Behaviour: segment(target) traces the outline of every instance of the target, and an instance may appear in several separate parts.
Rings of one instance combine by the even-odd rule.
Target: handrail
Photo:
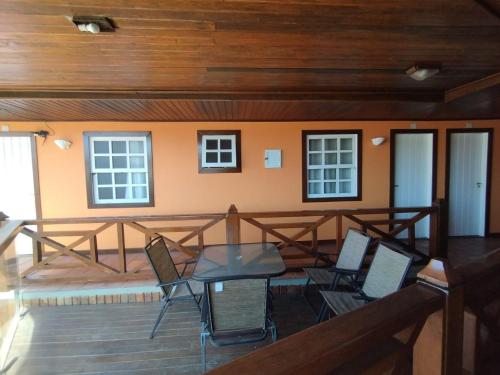
[[[4,252],[16,236],[22,229],[23,222],[20,220],[8,220],[0,222],[0,257]]]
[[[224,213],[207,213],[203,214],[189,214],[167,215],[157,215],[135,216],[98,217],[63,218],[52,218],[33,220],[24,220],[22,224],[27,225],[45,224],[49,225],[58,224],[75,224],[98,223],[102,222],[119,223],[123,223],[133,221],[139,222],[160,221],[178,221],[201,220],[205,220],[219,218],[223,218],[227,215]]]
[[[429,315],[443,307],[445,299],[444,294],[435,289],[422,285],[413,285],[398,292],[376,301],[350,313],[340,316],[307,329],[242,357],[209,372],[213,375],[282,374],[298,374],[302,373],[327,374],[355,360],[360,356],[381,347],[384,343],[393,339],[394,335],[409,327],[414,326],[420,330],[421,324]],[[405,341],[400,344],[405,347]]]
[[[356,215],[375,214],[398,213],[408,213],[432,210],[432,207],[426,206],[419,207],[398,207],[376,208],[364,208],[342,209],[316,210],[292,211],[255,212],[238,213],[241,218],[266,218],[283,217],[306,216],[340,215]]]

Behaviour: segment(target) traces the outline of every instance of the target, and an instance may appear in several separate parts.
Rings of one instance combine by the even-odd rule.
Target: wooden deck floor
[[[20,323],[7,363],[6,375],[73,374],[169,374],[200,374],[199,327],[199,313],[191,301],[182,301],[174,305],[162,324],[157,336],[151,341],[148,337],[159,309],[159,303],[41,307],[31,308]],[[314,315],[302,296],[275,296],[274,315],[280,339],[314,324]],[[270,338],[262,343],[223,347],[207,346],[207,359],[208,369],[216,367],[257,348],[271,343]]]

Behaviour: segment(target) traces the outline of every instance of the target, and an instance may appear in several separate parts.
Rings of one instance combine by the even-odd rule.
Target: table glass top
[[[270,243],[252,243],[250,244],[233,244],[208,246],[204,249],[197,262],[192,278],[201,281],[208,281],[241,278],[277,276],[285,272],[286,268],[282,258],[276,246]]]

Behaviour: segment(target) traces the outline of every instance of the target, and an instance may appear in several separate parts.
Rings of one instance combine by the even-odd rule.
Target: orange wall
[[[325,122],[243,123],[232,122],[218,123],[114,123],[110,122],[76,123],[52,123],[48,124],[56,133],[45,141],[38,139],[38,153],[43,217],[112,216],[217,212],[223,212],[234,202],[240,211],[262,211],[370,207],[384,207],[389,205],[389,182],[390,128],[408,129],[411,121],[385,122],[350,122]],[[152,131],[155,207],[107,209],[87,209],[84,166],[83,131],[114,131]],[[363,201],[347,202],[302,203],[301,160],[301,131],[307,129],[363,129]],[[240,129],[242,146],[242,173],[218,174],[198,174],[197,131],[208,129]],[[473,121],[473,127],[494,127],[493,169],[490,232],[500,232],[500,197],[496,193],[500,187],[500,120]],[[440,121],[436,122],[417,122],[418,129],[429,128],[439,128],[438,197],[444,197],[444,184],[446,128],[465,128],[465,121]],[[264,169],[264,149],[282,149],[283,168],[279,169]],[[11,131],[27,131],[50,130],[45,123],[9,123]],[[69,150],[59,150],[52,141],[57,138],[66,138],[74,143]],[[377,136],[387,137],[387,142],[377,148],[372,145],[370,139]]]

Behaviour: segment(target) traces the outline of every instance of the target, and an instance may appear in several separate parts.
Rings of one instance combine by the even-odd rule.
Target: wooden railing
[[[226,218],[224,214],[205,214],[201,215],[174,215],[152,216],[88,218],[76,218],[33,220],[25,221],[24,226],[35,225],[43,227],[56,225],[60,226],[69,225],[73,226],[82,224],[99,226],[91,230],[60,230],[36,232],[26,227],[21,232],[34,240],[33,265],[22,273],[22,276],[26,276],[40,269],[46,268],[49,263],[64,255],[75,259],[90,267],[96,268],[107,273],[116,274],[133,273],[144,267],[144,263],[131,270],[127,270],[127,252],[125,234],[125,227],[130,228],[144,235],[144,244],[149,243],[154,236],[162,235],[169,247],[192,257],[197,255],[197,251],[185,245],[190,240],[197,240],[196,249],[201,250],[204,246],[204,232]],[[116,229],[116,245],[118,260],[118,264],[116,268],[104,263],[99,260],[98,236],[113,225]],[[183,221],[198,222],[203,222],[197,225],[175,225],[147,226],[147,224],[174,222],[178,223]],[[88,242],[89,250],[89,255],[85,255],[74,248]],[[79,237],[66,245],[55,239],[62,237]],[[175,233],[187,233],[181,239],[175,240],[171,239],[170,235]],[[42,246],[49,247],[52,251],[43,253]]]
[[[20,310],[19,299],[19,288],[20,282],[18,274],[15,248],[13,242],[14,238],[21,229],[22,221],[3,221],[1,211],[0,213],[0,373],[2,373],[9,348],[12,341],[19,317]]]
[[[470,306],[476,311],[481,322],[485,324],[493,335],[498,335],[498,316],[485,318],[487,308],[494,301],[499,302],[500,296],[500,249],[495,252],[472,263],[456,269],[450,269],[446,261],[433,260],[419,275],[419,282],[387,297],[368,304],[353,312],[337,317],[262,348],[210,372],[211,375],[290,374],[305,373],[320,374],[436,374],[451,375],[462,374],[462,363],[464,343],[464,306]],[[419,340],[423,340],[423,350],[413,356],[414,345]],[[439,323],[422,330],[428,319],[438,319]],[[433,361],[436,352],[440,355],[437,361]]]
[[[446,243],[442,226],[444,207],[443,201],[436,201],[431,207],[386,208],[270,212],[248,213],[240,213],[233,204],[226,213],[187,215],[173,215],[130,217],[76,218],[49,219],[24,221],[22,233],[32,238],[34,244],[33,265],[24,271],[21,275],[26,276],[43,269],[59,266],[53,262],[61,256],[67,256],[79,261],[83,265],[116,276],[135,273],[144,267],[145,263],[129,269],[127,261],[127,251],[131,248],[126,246],[125,227],[138,232],[144,237],[144,244],[148,243],[153,236],[162,235],[170,247],[190,257],[196,256],[205,246],[205,234],[225,219],[227,243],[242,243],[242,221],[259,229],[262,241],[277,241],[279,250],[291,247],[301,250],[303,257],[313,257],[317,255],[319,243],[318,229],[330,222],[336,222],[328,237],[335,239],[335,248],[340,249],[346,225],[355,226],[375,236],[396,242],[410,251],[419,252],[415,247],[415,224],[426,217],[430,216],[430,234],[428,251],[430,256],[446,256]],[[100,261],[100,254],[104,251],[98,247],[98,236],[113,226],[116,230],[115,253],[118,259],[114,266]],[[412,214],[410,218],[403,219],[395,219],[391,216],[398,213]],[[408,232],[408,240],[403,240],[396,237],[406,229]],[[172,234],[187,233],[179,239],[173,239]],[[86,229],[74,229],[79,225],[87,225]],[[36,231],[27,227],[31,225],[41,229]],[[85,243],[88,248],[86,252],[80,250]],[[64,244],[63,237],[69,238],[69,243]],[[70,226],[70,230],[62,230],[63,226]],[[289,230],[296,230],[296,234],[290,234]],[[46,229],[56,226],[57,230]],[[196,245],[186,245],[195,241]]]

